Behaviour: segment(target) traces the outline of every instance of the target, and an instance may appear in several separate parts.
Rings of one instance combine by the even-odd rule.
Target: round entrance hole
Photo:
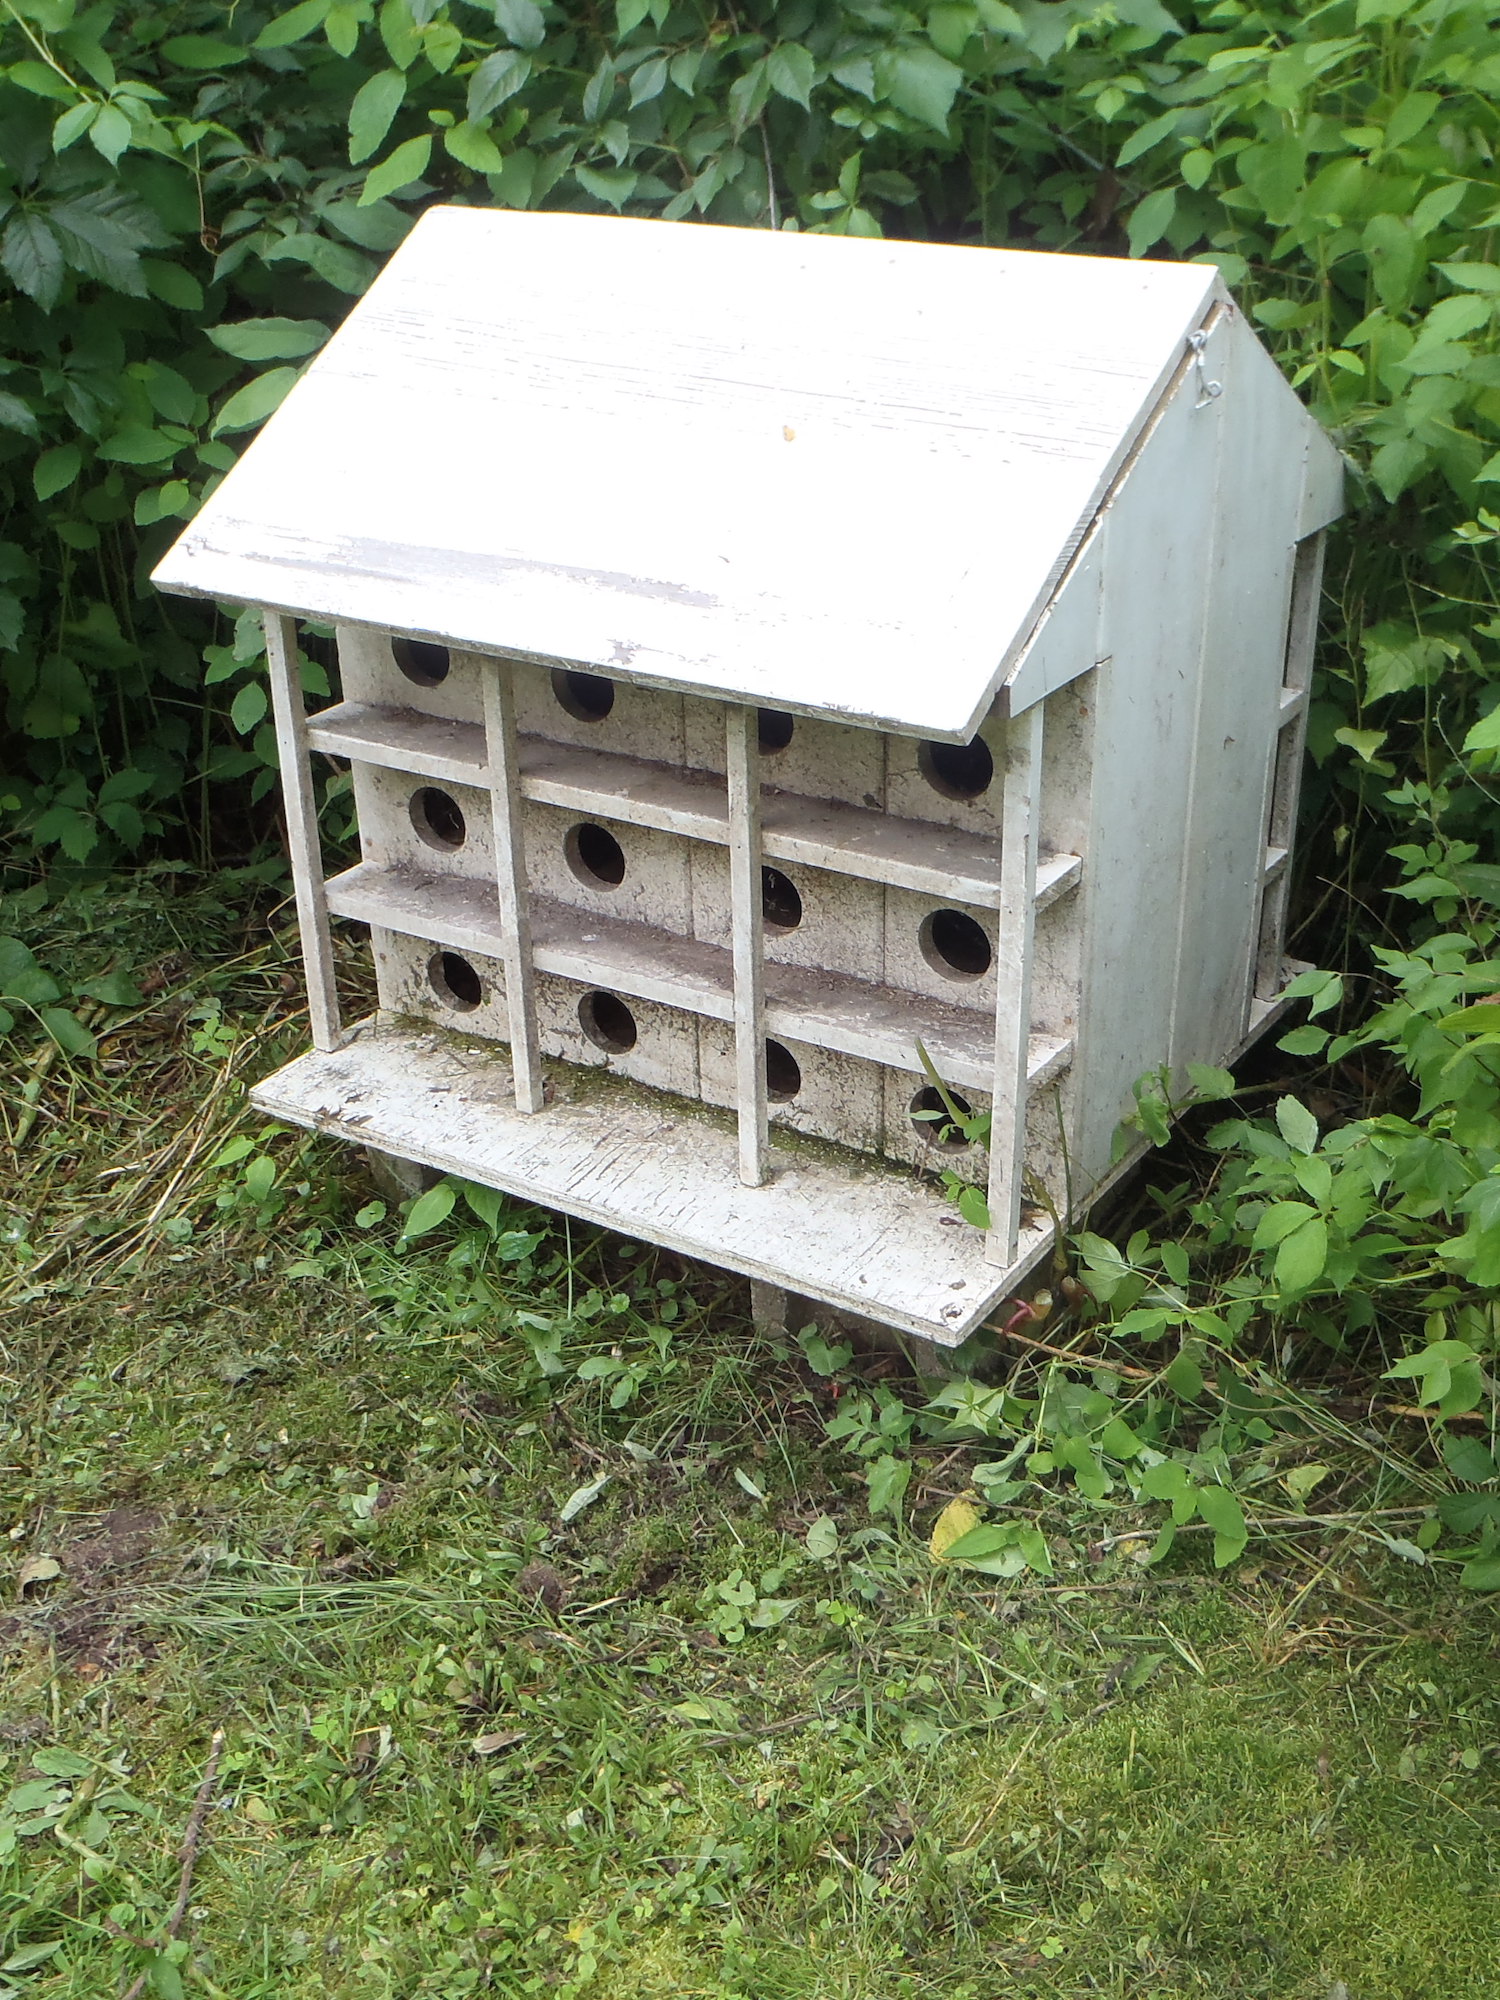
[[[615,685],[608,679],[576,670],[557,669],[552,672],[551,680],[553,695],[564,711],[578,721],[599,722],[610,714],[615,698]]]
[[[772,754],[782,751],[791,743],[796,722],[791,714],[773,709],[762,708],[757,711],[759,748],[763,753]]]
[[[578,1005],[578,1018],[583,1034],[596,1047],[609,1054],[624,1054],[635,1046],[637,1039],[637,1025],[631,1009],[616,995],[606,991],[594,991],[585,995]]]
[[[397,636],[392,641],[392,653],[398,669],[407,680],[418,686],[429,687],[441,683],[448,675],[451,663],[449,649],[439,643]]]
[[[991,944],[981,925],[967,913],[950,908],[931,912],[924,920],[919,933],[920,948],[926,962],[944,977],[956,980],[976,979],[987,972],[994,958]]]
[[[989,788],[994,775],[993,755],[982,737],[977,736],[965,745],[925,742],[920,745],[918,753],[919,770],[929,785],[943,797],[957,801],[968,801],[979,797]]]
[[[625,855],[617,839],[603,827],[593,823],[583,823],[572,828],[565,838],[565,853],[570,869],[579,881],[590,888],[612,889],[623,881],[625,873]]]
[[[783,1044],[774,1040],[768,1040],[765,1047],[767,1097],[774,1102],[787,1102],[794,1098],[801,1089],[802,1079],[800,1067],[795,1058]]]
[[[450,851],[462,846],[466,836],[466,823],[461,808],[449,794],[436,787],[422,787],[412,794],[409,806],[411,822],[418,836],[430,847]]]
[[[762,870],[762,908],[765,927],[772,932],[786,933],[796,929],[802,920],[803,908],[799,892],[789,878],[775,867],[765,866]]]
[[[937,1089],[929,1085],[917,1092],[910,1102],[909,1114],[919,1134],[928,1142],[947,1150],[962,1150],[968,1143],[961,1130],[953,1123],[951,1113]],[[965,1118],[971,1115],[971,1105],[958,1093],[949,1090],[948,1095],[954,1108]]]
[[[449,951],[443,951],[434,955],[428,966],[428,979],[433,990],[444,1003],[457,1012],[472,1011],[480,1005],[484,997],[484,988],[479,974],[470,962],[459,954]]]

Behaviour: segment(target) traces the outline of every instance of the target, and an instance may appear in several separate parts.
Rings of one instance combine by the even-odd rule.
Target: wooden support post
[[[994,1073],[988,1200],[991,1222],[985,1245],[986,1261],[1003,1266],[1014,1262],[1018,1248],[1024,1164],[1031,1013],[1031,981],[1039,828],[1043,705],[1040,701],[1007,724],[1002,807],[1001,891],[999,909]]]
[[[299,670],[295,621],[268,610],[263,617],[287,836],[304,961],[312,1039],[316,1050],[338,1049],[343,1037],[334,970],[331,934]]]
[[[537,1023],[528,890],[526,878],[512,670],[508,661],[487,658],[481,662],[488,771],[515,1103],[519,1112],[534,1113],[543,1109],[543,1084]]]
[[[755,709],[738,705],[725,705],[728,790],[734,1004],[740,1180],[747,1186],[762,1186],[768,1178],[768,1145],[764,1007],[762,871],[758,717]]]

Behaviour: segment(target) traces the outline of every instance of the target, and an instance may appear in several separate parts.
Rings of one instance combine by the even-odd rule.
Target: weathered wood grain
[[[339,1052],[306,1054],[255,1088],[259,1111],[513,1193],[520,1199],[580,1217],[952,1346],[974,1329],[1019,1276],[985,1264],[980,1233],[968,1228],[935,1187],[900,1169],[773,1136],[774,1172],[763,1187],[749,1188],[740,1182],[735,1122],[652,1092],[598,1078],[575,1094],[560,1073],[554,1100],[540,1119],[518,1114],[511,1095],[509,1063],[493,1046],[367,1022]],[[1032,1262],[1050,1242],[1050,1228],[1037,1226],[1022,1239],[1021,1259]]]
[[[295,624],[291,619],[267,613],[264,625],[278,755],[283,782],[283,805],[307,984],[311,1033],[315,1048],[329,1050],[337,1047],[342,1035],[316,808],[309,766]]]
[[[972,734],[1218,284],[1211,267],[457,207],[430,209],[156,572],[161,586],[603,670],[624,679],[962,742]],[[623,503],[618,479],[578,477],[578,467],[645,468],[670,507]],[[893,507],[899,516],[900,560],[891,560]]]

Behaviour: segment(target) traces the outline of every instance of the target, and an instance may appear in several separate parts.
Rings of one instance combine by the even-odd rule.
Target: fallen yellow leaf
[[[935,1562],[945,1561],[948,1548],[981,1524],[982,1517],[978,1509],[968,1500],[960,1498],[949,1503],[939,1516],[932,1530],[929,1547],[932,1558]]]

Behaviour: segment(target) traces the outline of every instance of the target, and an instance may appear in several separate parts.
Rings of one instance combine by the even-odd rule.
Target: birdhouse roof
[[[448,207],[428,211],[157,569],[162,587],[604,672],[613,677],[955,741],[972,734],[1209,307],[1218,281],[1212,267],[920,244],[591,216]]]

